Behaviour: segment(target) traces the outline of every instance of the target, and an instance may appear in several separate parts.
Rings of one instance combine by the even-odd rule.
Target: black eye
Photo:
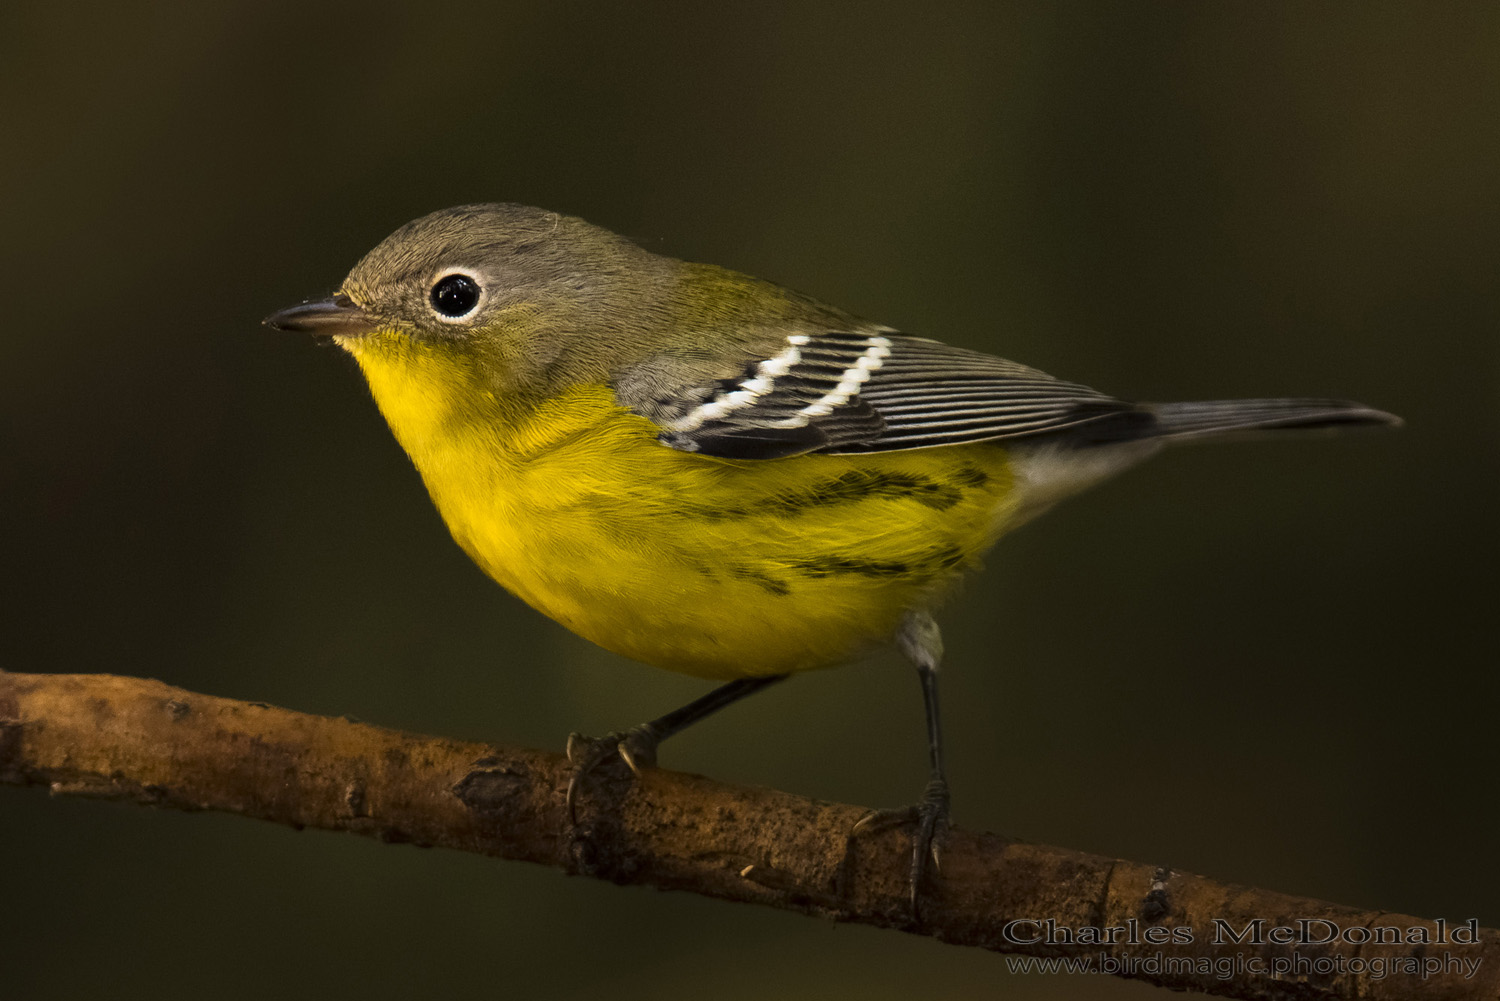
[[[438,280],[433,286],[430,293],[430,300],[433,307],[442,316],[453,319],[461,318],[474,310],[480,298],[480,287],[474,279],[462,274],[450,274]]]

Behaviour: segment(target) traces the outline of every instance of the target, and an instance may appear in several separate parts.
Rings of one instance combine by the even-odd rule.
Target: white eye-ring
[[[484,296],[484,290],[481,280],[476,273],[462,269],[445,269],[431,284],[428,297],[430,305],[439,319],[445,322],[462,322],[476,311]]]

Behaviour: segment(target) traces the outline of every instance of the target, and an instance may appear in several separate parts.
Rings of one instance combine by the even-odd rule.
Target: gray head
[[[382,353],[402,358],[415,343],[461,360],[499,389],[544,394],[568,384],[606,381],[626,368],[666,352],[679,360],[673,364],[711,380],[738,373],[747,358],[763,357],[793,329],[845,329],[853,318],[778,286],[714,266],[689,264],[648,252],[623,237],[574,217],[514,203],[465,205],[436,212],[400,227],[353,268],[335,297],[278,312],[266,321],[274,327],[328,336],[365,362]]]
[[[373,249],[352,269],[340,291],[370,315],[401,325],[411,334],[445,339],[493,326],[499,318],[518,309],[541,310],[557,323],[602,299],[639,295],[669,261],[648,253],[624,238],[574,217],[514,203],[464,205],[439,211],[402,226]],[[591,320],[610,310],[588,309]]]
[[[336,296],[278,312],[266,321],[274,327],[329,336],[359,358],[388,351],[400,356],[413,341],[446,348],[455,358],[466,357],[500,388],[545,392],[571,379],[598,378],[664,329],[681,262],[645,251],[627,239],[577,218],[516,203],[464,205],[439,211],[402,226],[373,249],[353,268]]]

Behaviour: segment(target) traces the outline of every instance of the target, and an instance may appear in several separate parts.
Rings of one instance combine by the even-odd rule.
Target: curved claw
[[[866,830],[874,830],[876,825],[876,819],[883,811],[872,809],[866,812],[849,830],[849,839],[855,838]]]
[[[941,835],[948,828],[949,796],[945,781],[935,780],[928,784],[921,802],[914,808],[920,818],[919,826],[913,837],[913,850],[910,874],[910,891],[909,898],[913,922],[921,922],[920,893],[928,872],[928,860],[931,859],[932,873],[941,874]]]
[[[619,742],[617,750],[619,755],[634,776],[639,777],[642,771],[643,763],[638,760],[638,751],[632,747],[628,738]],[[644,762],[646,766],[654,764],[654,750],[649,756],[652,760]]]
[[[569,817],[570,824],[576,827],[578,822],[577,817],[577,791],[580,785],[579,772],[575,771],[569,778],[565,796],[565,802]]]
[[[565,798],[570,824],[578,826],[577,807],[579,792],[587,777],[617,754],[634,776],[639,777],[643,768],[653,766],[656,759],[656,748],[662,738],[656,728],[649,724],[643,724],[626,731],[614,732],[596,739],[572,732],[567,739],[566,752],[569,762],[575,766],[567,787]]]
[[[617,749],[620,756],[625,763],[636,776],[640,775],[643,767],[655,767],[657,749],[663,737],[656,727],[647,722],[634,727],[624,733],[617,743]]]
[[[869,810],[854,824],[849,833],[851,838],[867,832],[871,833],[915,822],[921,819],[918,806],[907,807]]]
[[[912,851],[909,872],[908,901],[913,922],[921,922],[921,892],[929,873],[941,875],[942,837],[948,827],[949,795],[946,783],[939,778],[928,783],[920,803],[909,807],[868,811],[850,828],[849,838],[899,825],[916,824],[912,839]]]
[[[565,748],[567,760],[576,767],[569,778],[565,796],[565,801],[571,824],[577,825],[576,807],[577,793],[580,783],[580,775],[584,769],[582,761],[588,747],[594,742],[580,733],[572,732],[568,736]]]
[[[569,762],[575,766],[569,777],[565,798],[570,824],[577,827],[577,801],[582,777],[596,768],[600,760],[591,753],[597,746],[595,742],[577,733],[570,733],[568,739],[565,752]]]
[[[579,796],[585,779],[618,751],[618,745],[624,734],[609,734],[596,740],[577,733],[570,733],[566,747],[567,758],[574,768],[569,778],[565,799],[570,824],[576,827],[578,823],[577,809]]]

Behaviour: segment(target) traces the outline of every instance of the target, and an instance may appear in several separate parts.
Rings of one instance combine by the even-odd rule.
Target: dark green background
[[[1353,904],[1500,925],[1495,653],[1497,459],[1500,11],[1490,2],[618,5],[553,1],[521,4],[8,4],[0,14],[0,449],[4,526],[0,664],[15,671],[139,673],[198,690],[433,733],[560,748],[566,732],[628,725],[695,695],[705,686],[604,654],[505,596],[453,546],[346,357],[258,323],[271,310],[332,290],[360,254],[408,218],[461,201],[516,200],[578,214],[670,253],[764,275],[908,331],[1002,354],[1128,397],[1155,399],[1284,394],[1343,395],[1402,413],[1403,432],[1182,450],[1072,503],[1006,541],[947,614],[946,712],[958,824]],[[766,911],[567,878],[549,870],[260,824],[0,790],[0,992],[8,999],[348,997],[1146,997],[1148,987],[1093,978],[1008,978],[1002,957]],[[793,681],[668,745],[667,765],[849,802],[893,806],[913,799],[924,778],[919,699],[908,669],[890,657]]]

